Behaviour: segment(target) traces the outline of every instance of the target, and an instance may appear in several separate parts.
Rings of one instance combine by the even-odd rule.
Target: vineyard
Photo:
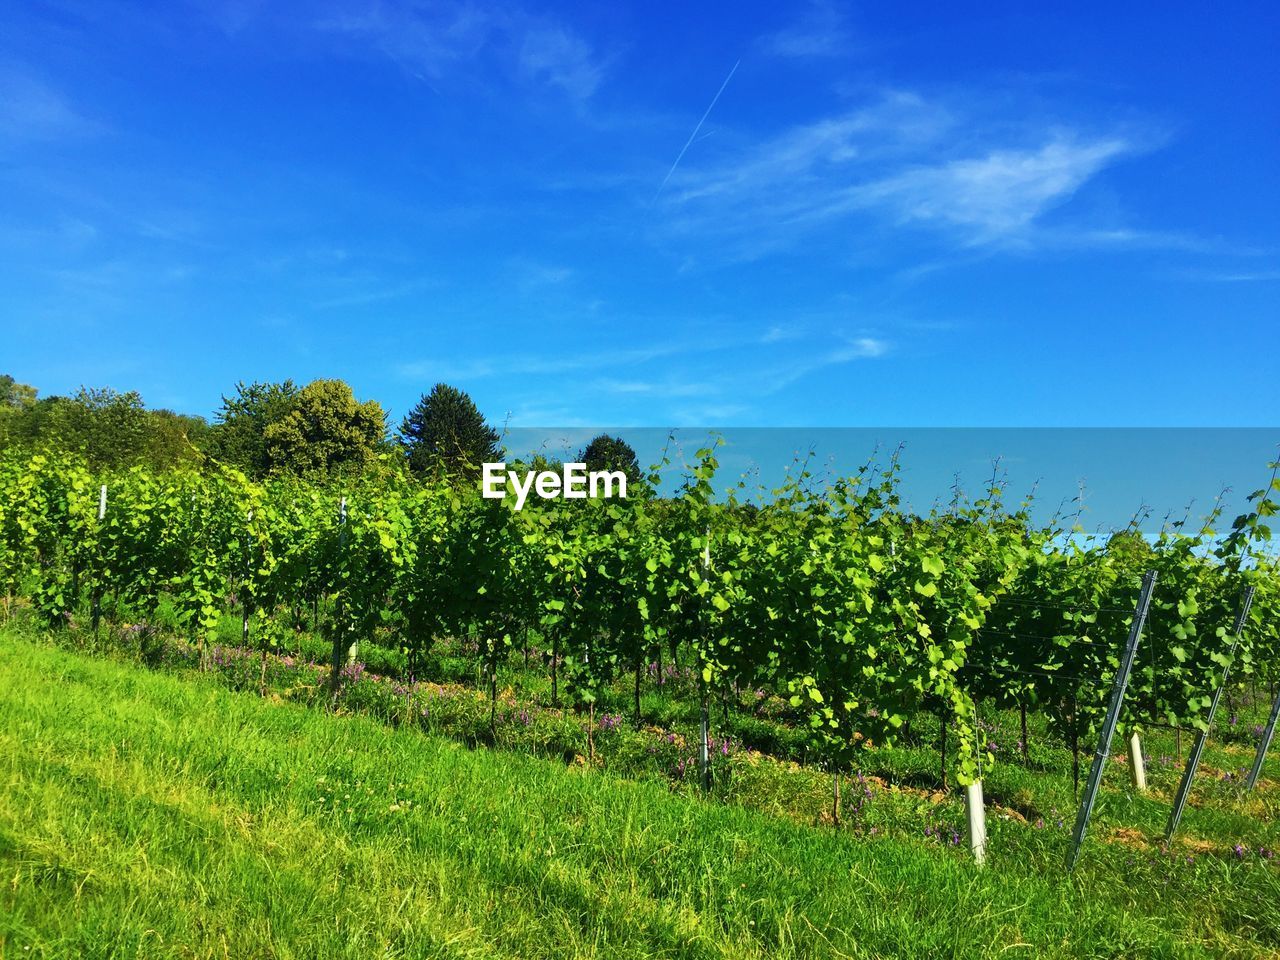
[[[1077,826],[1075,857],[1113,734],[1127,738],[1135,785],[1144,778],[1141,738],[1150,729],[1183,729],[1197,738],[1168,831],[1172,834],[1223,690],[1275,686],[1280,668],[1280,569],[1266,548],[1278,479],[1250,495],[1250,510],[1219,530],[1220,510],[1192,529],[1173,522],[1150,541],[1128,531],[1107,539],[1084,537],[1065,521],[1033,526],[1026,503],[1009,510],[997,473],[983,495],[917,516],[899,502],[897,456],[821,488],[802,470],[763,505],[715,493],[716,447],[701,450],[673,496],[656,495],[657,473],[627,500],[531,501],[519,512],[506,500],[482,499],[472,485],[416,482],[388,469],[343,486],[281,480],[259,483],[212,463],[200,469],[95,476],[75,459],[48,454],[9,457],[0,464],[0,562],[6,615],[21,596],[41,622],[56,631],[81,617],[95,634],[153,620],[164,604],[204,665],[212,657],[218,625],[231,610],[241,617],[240,647],[260,651],[264,687],[269,657],[294,650],[293,637],[308,624],[328,639],[328,687],[334,696],[363,649],[396,649],[410,681],[441,638],[463,639],[488,700],[490,729],[498,720],[498,667],[533,645],[551,683],[551,702],[586,714],[587,754],[594,753],[595,706],[605,691],[634,686],[634,723],[641,724],[641,689],[675,663],[691,673],[700,721],[696,776],[710,788],[716,712],[748,691],[776,701],[805,742],[805,757],[832,774],[833,818],[839,819],[841,775],[858,770],[865,750],[894,746],[919,716],[935,717],[940,729],[939,786],[953,779],[970,790],[970,843],[980,860],[986,854],[979,782],[996,760],[983,729],[983,712],[1018,710],[1025,758],[1029,712],[1072,749],[1077,792],[1083,755],[1095,755]],[[1248,782],[1252,788],[1276,723],[1273,709]]]

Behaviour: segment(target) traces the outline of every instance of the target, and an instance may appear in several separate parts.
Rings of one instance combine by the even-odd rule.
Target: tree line
[[[237,468],[253,479],[286,476],[320,479],[358,476],[387,461],[420,477],[447,476],[469,482],[478,474],[481,463],[501,460],[500,437],[464,390],[440,382],[421,398],[392,432],[387,411],[377,400],[358,400],[349,384],[339,379],[319,379],[302,386],[289,379],[277,382],[238,382],[233,392],[224,396],[212,419],[146,407],[139,392],[83,387],[70,396],[40,396],[36,388],[0,374],[0,449],[45,449],[79,453],[94,470],[111,470],[141,465],[164,470],[211,460]],[[639,478],[640,470],[634,450],[622,439],[601,433],[578,454],[590,469],[623,470],[631,481]]]

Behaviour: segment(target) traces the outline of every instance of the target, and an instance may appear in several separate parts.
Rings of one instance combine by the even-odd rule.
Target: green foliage
[[[386,415],[377,401],[358,402],[349,385],[339,380],[315,380],[298,392],[288,413],[266,426],[263,432],[268,467],[272,472],[312,477],[326,477],[357,474],[374,461],[382,446],[386,431]]]
[[[120,393],[109,388],[81,388],[72,398],[50,397],[37,400],[34,389],[15,383],[6,388],[0,378],[0,395],[8,394],[8,402],[0,401],[0,448],[21,447],[32,450],[41,449],[61,454],[75,452],[84,457],[93,469],[116,469],[142,463],[162,469],[201,459],[196,445],[202,441],[207,425],[202,418],[179,415],[167,410],[147,410],[137,392]]]
[[[434,386],[429,394],[423,396],[402,422],[399,433],[399,442],[407,457],[411,471],[420,476],[436,476],[447,474],[467,483],[479,473],[482,463],[498,461],[498,435],[486,422],[470,396],[463,391],[443,383]]]
[[[9,374],[0,375],[0,415],[7,411],[27,409],[35,405],[37,394],[36,389],[30,385],[19,383]]]
[[[271,465],[268,455],[266,432],[268,428],[285,418],[296,406],[299,390],[291,379],[277,383],[269,382],[237,383],[235,396],[223,396],[220,408],[215,416],[215,425],[210,429],[206,449],[216,459],[239,468],[252,477],[261,478],[268,473]]]
[[[589,442],[579,455],[579,461],[585,463],[589,471],[621,471],[626,476],[629,487],[640,482],[642,473],[635,451],[625,440],[605,434],[600,434]]]
[[[1158,585],[1121,720],[1131,728],[1157,722],[1204,728],[1207,703],[1227,671],[1276,678],[1276,560],[1258,552],[1272,507],[1263,494],[1226,539],[1214,539],[1213,516],[1195,536],[1168,529],[1145,552],[1029,524],[1025,511],[1006,513],[996,482],[982,498],[916,516],[899,502],[897,458],[820,489],[800,470],[754,513],[715,495],[716,445],[703,449],[673,497],[659,497],[643,482],[627,500],[532,500],[522,511],[445,480],[415,482],[391,469],[344,478],[275,476],[261,483],[225,466],[96,473],[75,455],[0,457],[0,556],[5,596],[26,593],[47,624],[64,624],[85,596],[115,596],[151,621],[166,602],[186,635],[208,645],[234,596],[264,649],[275,648],[308,603],[324,607],[332,649],[333,683],[359,643],[374,640],[401,647],[409,664],[419,664],[439,636],[468,637],[489,676],[491,710],[496,702],[496,666],[523,633],[536,628],[550,645],[552,675],[574,704],[590,708],[622,672],[640,675],[655,656],[689,654],[702,704],[747,686],[777,694],[801,722],[815,752],[838,769],[856,763],[860,749],[897,743],[907,719],[923,709],[946,722],[955,748],[948,758],[961,783],[974,779],[992,762],[979,729],[976,703],[1037,706],[1070,741],[1089,736],[1103,713],[1143,572],[1154,569]],[[1246,584],[1258,589],[1248,628],[1237,645],[1230,624]],[[100,483],[109,486],[106,518],[96,519]]]

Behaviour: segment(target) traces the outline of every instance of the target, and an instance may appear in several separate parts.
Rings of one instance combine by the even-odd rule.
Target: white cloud
[[[855,206],[885,207],[900,219],[961,227],[971,243],[980,243],[1005,237],[1023,230],[1047,209],[1065,199],[1108,164],[1135,148],[1121,137],[1089,140],[1056,137],[1034,149],[993,149],[980,156],[958,159],[931,166],[920,166],[852,189],[845,196]]]
[[[963,246],[1035,241],[1040,218],[1116,161],[1146,146],[1130,135],[1089,133],[1035,123],[984,125],[951,108],[909,92],[894,92],[865,107],[791,127],[768,139],[721,153],[716,162],[686,161],[665,200],[666,226],[673,234],[719,240],[718,252],[749,260],[794,244],[817,227],[834,225],[865,231],[878,224],[918,224],[952,236]],[[1156,242],[1150,235],[1104,227],[1071,231],[1075,243],[1083,243],[1092,232],[1100,244],[1106,234],[1124,233]]]
[[[539,356],[531,353],[491,357],[462,363],[450,361],[412,361],[396,366],[397,375],[407,379],[431,378],[462,381],[513,375],[543,375],[552,376],[590,370],[633,365],[700,349],[697,345],[669,342],[628,349],[575,353],[564,353]]]
[[[530,28],[524,36],[519,55],[519,69],[528,77],[561,88],[574,100],[586,100],[594,94],[603,77],[604,65],[595,59],[592,49],[583,39],[561,25]]]
[[[705,340],[654,344],[625,350],[497,357],[461,364],[444,361],[402,364],[395,371],[402,377],[425,382],[443,379],[464,385],[496,377],[520,381],[529,392],[513,415],[513,423],[577,425],[582,419],[564,420],[571,410],[616,410],[618,401],[626,405],[628,423],[638,415],[643,422],[707,423],[749,412],[752,404],[742,402],[743,384],[749,384],[752,397],[769,397],[824,369],[883,358],[892,351],[892,343],[877,336],[824,333],[805,335],[789,332],[784,337],[772,337],[778,326],[766,330],[719,336]]]
[[[18,68],[0,68],[0,142],[45,142],[92,133],[97,126],[79,113],[63,95],[42,80]]]
[[[558,89],[577,102],[590,99],[604,78],[607,63],[597,56],[591,44],[566,24],[516,7],[481,7],[465,2],[420,3],[407,0],[403,2],[371,2],[361,8],[352,5],[316,22],[316,29],[378,51],[425,80],[438,81],[462,71],[471,82],[491,71],[467,70],[478,62],[493,63],[510,79]]]
[[[1214,283],[1240,283],[1271,282],[1280,281],[1280,270],[1274,269],[1263,269],[1261,270],[1207,270],[1185,271],[1181,275],[1186,279]]]
[[[802,59],[825,58],[849,53],[853,45],[853,38],[842,12],[827,2],[812,3],[796,22],[781,30],[761,38],[760,45],[765,52],[777,57]]]
[[[761,392],[766,395],[775,393],[825,368],[847,364],[855,361],[880,358],[889,353],[891,346],[888,341],[871,337],[859,337],[845,340],[833,348],[789,362],[775,365],[755,378]]]

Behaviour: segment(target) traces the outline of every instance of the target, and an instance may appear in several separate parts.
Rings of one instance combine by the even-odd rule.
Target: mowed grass
[[[1046,859],[994,856],[988,869],[977,869],[959,852],[898,837],[869,838],[805,825],[739,807],[676,796],[659,784],[628,781],[546,760],[462,746],[413,731],[228,691],[208,678],[166,674],[0,634],[0,957],[485,957],[1276,956],[1280,888],[1274,868],[1208,867],[1164,890],[1125,879],[1119,853],[1091,857],[1073,877],[1045,866],[1066,848],[1044,850]]]

